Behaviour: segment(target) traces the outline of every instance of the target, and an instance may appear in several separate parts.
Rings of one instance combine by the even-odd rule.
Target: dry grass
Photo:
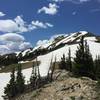
[[[16,68],[14,69],[17,70],[17,65],[19,64],[13,64],[9,65],[4,67],[6,68],[2,68],[0,71],[0,73],[6,73],[11,72],[12,68]],[[28,61],[30,62],[22,63],[21,62],[22,68],[23,69],[31,68],[33,66],[33,62],[35,65],[36,61],[32,62],[34,61]],[[39,64],[40,64],[39,60],[38,63]]]

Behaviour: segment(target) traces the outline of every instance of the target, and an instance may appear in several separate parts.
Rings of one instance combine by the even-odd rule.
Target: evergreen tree
[[[33,64],[32,73],[30,79],[30,84],[32,88],[35,88],[35,83],[37,76],[36,67],[34,66],[34,62]]]
[[[59,68],[62,69],[66,69],[67,71],[66,60],[64,53],[62,59],[61,57],[61,62],[59,64]]]
[[[96,78],[96,79],[100,79],[100,56],[96,56],[96,58],[94,62],[94,74]]]
[[[93,69],[94,71],[93,67],[94,69],[93,65],[93,61],[92,56],[89,50],[89,46],[88,46],[86,41],[84,44],[84,36],[83,38],[82,36],[81,41],[77,49],[78,49],[76,52],[76,58],[74,58],[74,61],[75,65],[74,70],[75,74],[82,76],[88,76],[92,78],[93,78]]]
[[[9,82],[10,83],[6,85],[8,86],[6,86],[4,92],[9,99],[15,96],[16,96],[17,93],[16,88],[15,75],[15,70],[14,67],[11,73],[11,77],[10,75],[11,78]]]
[[[71,51],[69,47],[69,49],[68,56],[66,60],[66,62],[67,70],[72,71],[72,66],[71,55]]]
[[[17,67],[17,75],[16,79],[17,91],[19,94],[24,92],[25,86],[25,82],[22,72],[21,64],[20,63]]]
[[[89,77],[93,78],[94,76],[94,65],[92,56],[89,49],[89,46],[85,40],[85,49],[84,58],[84,62],[85,66],[88,66],[84,69],[86,70],[88,75],[89,75]]]

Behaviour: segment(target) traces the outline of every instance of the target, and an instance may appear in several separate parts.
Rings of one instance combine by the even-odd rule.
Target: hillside
[[[53,82],[48,84],[41,88],[31,92],[27,93],[24,94],[14,99],[17,100],[100,100],[100,90],[99,92],[100,87],[97,85],[97,81],[93,81],[92,79],[86,77],[82,77],[78,78],[73,77],[71,73],[67,72],[64,70],[60,71],[62,70],[56,70],[54,74],[54,78],[56,77],[58,78]],[[57,77],[58,75],[60,77]]]
[[[36,46],[36,47],[19,52],[11,54],[1,55],[0,58],[0,64],[1,68],[0,79],[1,84],[0,85],[1,90],[0,91],[0,100],[2,100],[1,96],[3,95],[4,88],[9,81],[10,77],[10,72],[12,67],[10,66],[14,66],[14,67],[19,63],[23,64],[23,66],[25,65],[26,67],[23,67],[23,71],[22,71],[25,77],[26,82],[26,84],[28,80],[29,82],[29,78],[31,74],[32,70],[32,64],[33,60],[35,63],[36,59],[35,59],[36,57],[39,63],[39,67],[41,76],[46,76],[49,68],[50,66],[51,59],[53,59],[53,63],[55,60],[55,56],[58,63],[63,55],[64,53],[67,58],[68,54],[69,47],[71,50],[71,55],[72,61],[75,56],[76,51],[78,46],[80,42],[80,39],[83,35],[84,37],[84,38],[87,42],[89,46],[91,54],[92,54],[93,59],[97,58],[96,57],[96,55],[100,55],[100,40],[99,36],[93,35],[92,33],[84,31],[80,31],[80,32],[71,33],[68,35],[59,36],[55,37],[52,41],[50,40],[48,40],[48,43],[45,43],[41,45]],[[75,78],[76,81],[81,80],[76,78]],[[89,81],[91,84],[90,80],[89,78]],[[66,80],[66,82],[68,81],[70,80]],[[14,64],[16,64],[15,65],[11,65]],[[71,79],[74,80],[74,78]],[[91,100],[90,98],[89,100]],[[8,67],[10,68],[7,68]],[[51,84],[52,86],[52,83]]]

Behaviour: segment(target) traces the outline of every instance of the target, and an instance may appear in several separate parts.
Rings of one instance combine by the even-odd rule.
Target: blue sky
[[[81,31],[83,30],[95,33],[99,35],[100,31],[100,0],[0,0],[0,50],[2,51],[6,49],[12,50],[13,51],[17,49],[15,48],[21,49],[21,50],[29,47],[30,46],[35,46],[36,42],[39,40],[47,39],[53,35],[58,34],[68,33],[72,32]],[[15,38],[24,38],[24,40],[20,41],[19,43],[17,39],[16,40],[17,44],[16,42],[12,40]],[[18,45],[17,47],[14,46],[17,45]],[[19,44],[22,46],[18,47],[20,45]],[[23,48],[20,48],[22,47],[23,45]]]

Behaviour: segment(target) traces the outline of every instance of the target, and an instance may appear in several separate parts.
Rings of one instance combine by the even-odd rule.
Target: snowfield
[[[78,44],[74,44],[72,45],[65,45],[65,46],[61,48],[56,50],[44,55],[40,56],[37,57],[38,61],[42,62],[41,63],[39,66],[41,76],[43,76],[47,75],[47,74],[50,64],[52,57],[54,62],[55,58],[56,56],[56,61],[60,61],[62,56],[63,56],[64,53],[67,58],[69,47],[71,50],[71,55],[73,59],[75,57],[75,53],[77,49]],[[87,42],[89,45],[91,54],[92,54],[94,60],[96,57],[96,55],[100,55],[100,43],[93,42],[95,41],[95,39],[93,36],[92,38],[90,37],[86,40],[88,40]],[[0,100],[4,100],[3,99],[1,96],[3,95],[4,89],[4,88],[9,81],[10,77],[10,73],[0,73]],[[25,77],[26,82],[26,84],[29,79],[31,74],[32,68],[27,68],[29,69],[26,69],[22,71]],[[65,41],[66,40],[62,41],[65,42]],[[24,54],[23,55],[24,57]]]
[[[56,56],[56,61],[60,61],[62,56],[63,56],[64,53],[67,58],[69,47],[71,50],[71,57],[74,58],[75,56],[75,55],[77,48],[78,44],[73,44],[75,45],[66,45],[63,47],[54,51],[42,56],[40,56],[39,55],[38,60],[42,62],[41,63],[39,67],[40,69],[40,73],[43,77],[44,76],[47,74],[47,70],[49,69],[51,58],[52,60],[52,57],[54,62]],[[87,42],[89,45],[91,54],[92,54],[93,59],[97,58],[96,57],[96,55],[100,55],[100,43],[93,42],[91,41],[87,41]]]
[[[72,46],[67,45],[63,47],[54,51],[42,56],[40,56],[39,55],[38,60],[42,62],[41,63],[39,67],[40,71],[40,74],[43,76],[47,75],[47,71],[48,71],[50,64],[52,58],[54,62],[55,61],[55,57],[56,57],[56,61],[60,61],[60,60],[64,53],[66,57],[67,56],[69,48],[69,46],[72,52],[72,55],[74,58],[75,54],[75,50],[77,49],[77,45],[70,45]]]

